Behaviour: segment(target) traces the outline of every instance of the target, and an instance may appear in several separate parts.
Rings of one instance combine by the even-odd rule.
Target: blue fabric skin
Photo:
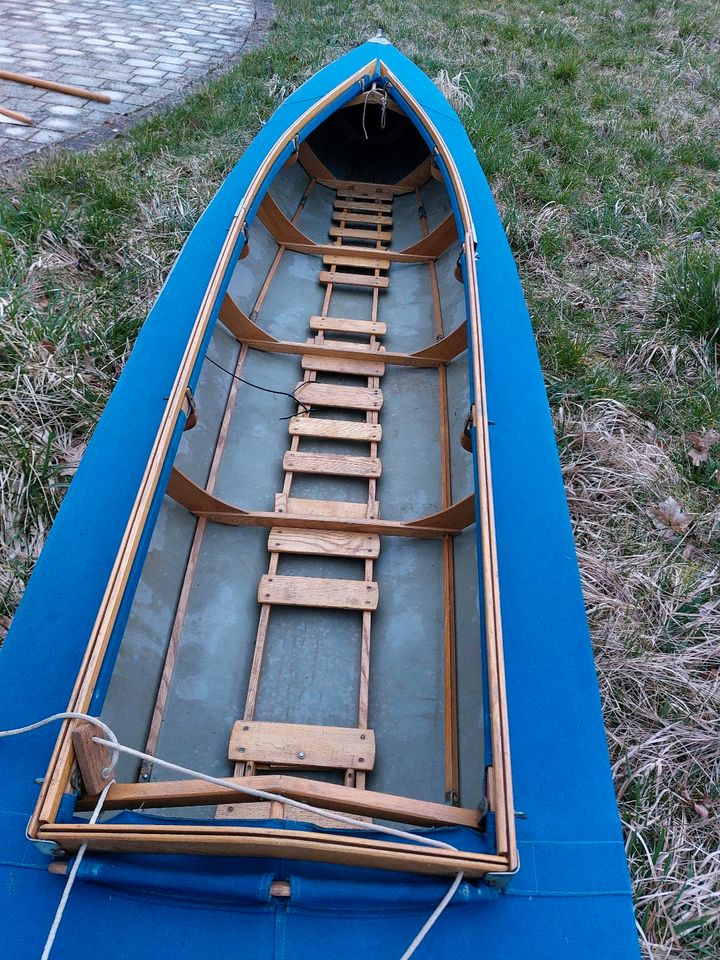
[[[19,726],[65,708],[186,342],[230,221],[255,171],[281,133],[322,95],[369,61],[382,59],[427,110],[454,157],[464,181],[477,232],[479,282],[485,355],[514,785],[521,867],[504,893],[467,882],[419,950],[418,958],[545,960],[635,960],[638,956],[630,886],[604,735],[599,696],[555,440],[532,330],[517,273],[491,194],[461,122],[428,77],[386,42],[369,42],[319,72],[284,102],[250,145],[190,235],[145,324],[62,505],[0,655],[0,729]],[[400,956],[447,887],[444,880],[292,861],[98,855],[86,858],[52,952],[54,960],[68,960],[89,949],[105,960],[151,955],[156,960],[230,960],[234,958],[312,960],[348,953],[381,960]],[[63,888],[63,879],[47,872],[47,857],[25,839],[24,831],[58,731],[48,729],[0,743],[0,956],[5,960],[38,958]],[[272,878],[289,878],[294,894],[288,903],[269,896]],[[101,703],[113,656],[112,649],[96,697]],[[468,840],[463,830],[442,832],[459,845]]]

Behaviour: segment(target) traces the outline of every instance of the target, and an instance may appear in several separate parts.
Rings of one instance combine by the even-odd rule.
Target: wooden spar
[[[359,793],[356,789],[327,782],[279,774],[226,778],[237,785],[279,794],[295,800],[350,814],[369,814],[374,817],[404,822],[422,826],[453,825],[475,828],[478,824],[479,814],[477,809],[468,809],[369,791]],[[108,792],[103,808],[109,810],[147,808],[166,808],[227,803],[241,804],[255,801],[259,798],[200,780],[183,780],[171,781],[159,780],[150,783],[134,784],[114,784]],[[92,809],[98,797],[87,793],[79,800],[78,809],[85,810]]]
[[[31,117],[17,111],[2,107],[0,107],[0,114],[10,119],[26,125],[33,125],[33,121]]]
[[[278,340],[263,330],[239,309],[230,296],[226,295],[220,311],[220,320],[237,339],[254,349],[290,354],[300,354],[306,356],[324,356],[345,359],[357,359],[360,355],[365,357],[376,356],[372,351],[358,347],[335,346],[332,342],[322,342],[296,343]],[[440,341],[412,354],[401,354],[383,350],[381,362],[412,367],[431,367],[447,362],[457,356],[467,348],[467,326],[463,323]]]
[[[105,103],[111,103],[111,97],[106,94],[90,91],[83,88],[67,85],[44,79],[4,70],[0,70],[0,79],[16,82],[36,87],[43,88],[84,99]]]
[[[443,718],[444,728],[444,759],[445,793],[446,802],[458,805],[460,788],[457,705],[455,595],[454,551],[452,537],[447,534],[443,539],[443,606],[444,610],[443,669],[444,704]],[[449,425],[447,367],[444,363],[438,367],[438,396],[441,473],[441,507],[446,510],[452,503],[452,488]],[[444,334],[442,311],[436,265],[434,261],[429,261],[428,267],[433,307],[433,315],[436,337],[441,340]],[[430,233],[420,191],[417,187],[416,194],[422,231],[425,237]]]
[[[502,632],[488,428],[480,306],[475,255],[475,246],[473,218],[461,178],[453,157],[432,121],[412,94],[385,64],[381,63],[381,72],[397,90],[425,128],[443,159],[459,206],[466,232],[463,242],[465,258],[465,271],[470,317],[472,372],[475,403],[473,418],[476,431],[480,522],[488,674],[489,708],[493,757],[494,786],[491,801],[495,815],[498,852],[507,857],[509,871],[515,870],[518,864],[510,758],[508,716],[502,647]]]
[[[207,827],[170,825],[118,825],[104,823],[95,825],[57,824],[43,825],[38,832],[38,839],[51,841],[65,851],[74,852],[84,843],[93,851],[186,854],[212,856],[244,856],[269,858],[310,860],[440,876],[452,876],[460,872],[470,879],[508,870],[508,862],[505,856],[472,853],[391,841],[367,839],[347,834],[320,834],[310,831],[277,829],[265,827],[225,826],[209,823]]]
[[[218,294],[245,224],[246,213],[269,172],[284,150],[310,121],[366,75],[374,71],[377,62],[373,59],[312,105],[288,127],[259,166],[231,222],[187,343],[133,507],[115,561],[79,671],[69,704],[69,710],[84,712],[89,704],[144,528],[195,364],[199,355]],[[35,837],[41,824],[52,821],[56,814],[72,768],[72,750],[69,737],[69,726],[66,721],[62,727],[28,829],[29,837]]]

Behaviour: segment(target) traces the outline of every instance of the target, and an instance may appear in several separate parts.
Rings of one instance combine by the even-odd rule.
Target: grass
[[[507,0],[501,5],[394,0],[352,7],[340,1],[279,0],[279,16],[265,44],[181,105],[140,124],[115,141],[88,154],[58,153],[22,171],[4,170],[0,190],[0,501],[4,561],[0,569],[0,615],[7,624],[81,452],[141,324],[186,234],[246,144],[283,94],[378,27],[451,92],[486,170],[511,240],[530,305],[558,436],[595,648],[616,783],[633,874],[640,934],[646,956],[659,960],[696,960],[720,956],[718,825],[720,821],[718,730],[718,559],[720,448],[710,432],[720,426],[720,380],[717,367],[720,220],[718,7],[698,1],[638,0],[619,6],[599,0]],[[687,520],[675,529],[672,503]]]

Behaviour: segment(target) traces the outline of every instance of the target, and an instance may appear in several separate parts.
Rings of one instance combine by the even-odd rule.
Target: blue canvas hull
[[[383,61],[430,115],[462,175],[476,230],[496,526],[520,868],[503,893],[480,884],[463,883],[456,898],[421,947],[418,956],[523,960],[629,960],[638,956],[630,883],[605,742],[599,695],[556,444],[532,329],[513,258],[489,189],[463,127],[445,99],[425,75],[389,44],[371,41],[322,70],[284,102],[245,152],[192,232],[140,334],[56,519],[0,656],[0,729],[17,727],[66,708],[193,323],[238,202],[278,136],[314,102],[367,62]],[[105,957],[208,958],[321,958],[347,952],[380,958],[400,957],[448,886],[447,880],[297,861],[94,854],[85,858],[51,955],[61,960],[91,946]],[[48,856],[25,839],[25,828],[58,731],[49,728],[0,744],[4,774],[0,794],[0,942],[5,960],[39,957],[63,889],[63,879],[48,872]],[[141,547],[117,623],[126,620],[144,554]],[[278,876],[290,880],[292,895],[287,902],[270,896],[270,881]],[[100,712],[111,666],[101,675],[91,712]],[[444,828],[436,834],[452,838],[464,828]],[[144,537],[145,550],[152,532],[152,513]],[[152,507],[158,512],[166,477]],[[170,450],[181,441],[180,421]]]

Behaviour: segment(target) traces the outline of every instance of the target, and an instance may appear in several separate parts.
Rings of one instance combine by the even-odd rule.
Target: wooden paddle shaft
[[[111,99],[108,95],[87,90],[83,88],[66,85],[52,81],[4,70],[0,70],[0,79],[8,80],[26,84],[32,86],[44,88],[69,95],[105,103],[110,103]]]
[[[0,107],[0,114],[14,120],[27,125],[33,125],[32,118],[22,113],[5,108]]]

